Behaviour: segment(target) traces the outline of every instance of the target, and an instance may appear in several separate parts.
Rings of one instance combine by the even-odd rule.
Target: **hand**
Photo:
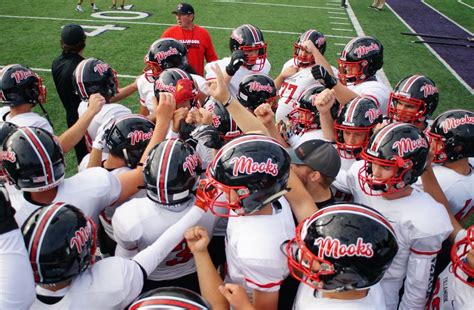
[[[200,124],[203,125],[212,125],[213,120],[213,116],[212,112],[208,111],[208,110],[203,108],[199,108],[199,112],[201,117]]]
[[[15,213],[15,209],[11,205],[7,191],[3,186],[0,186],[0,235],[9,232],[19,227],[17,224],[14,217]]]
[[[319,94],[313,97],[313,106],[315,106],[321,114],[331,113],[330,112],[330,111],[336,100],[336,97],[334,91],[330,89],[325,89]]]
[[[226,73],[231,77],[235,75],[235,74],[245,62],[246,58],[246,57],[245,53],[241,50],[235,50],[232,54],[230,62],[226,67]]]
[[[207,147],[213,149],[220,149],[222,146],[222,142],[220,138],[219,133],[217,129],[211,125],[201,125],[191,132],[191,136],[196,140],[200,142]]]
[[[194,255],[198,253],[207,252],[207,247],[210,241],[209,239],[208,232],[205,228],[198,226],[194,226],[186,230],[184,237],[186,239],[188,246],[190,250]]]
[[[105,121],[99,128],[96,136],[93,142],[93,143],[92,147],[99,150],[103,152],[107,152],[109,151],[107,145],[107,139],[112,128],[115,124],[115,117],[111,117]]]
[[[187,101],[190,100],[194,100],[195,95],[193,92],[193,85],[194,87],[193,81],[186,79],[182,79],[177,82],[176,86],[176,90],[174,94],[176,105],[179,106],[183,104]]]
[[[313,77],[316,81],[320,81],[326,88],[331,89],[335,86],[337,85],[337,80],[332,76],[329,73],[325,68],[319,65],[316,65],[311,68],[311,72],[313,76]]]
[[[179,132],[179,129],[181,125],[181,122],[186,120],[189,110],[189,109],[185,107],[181,107],[174,111],[172,119],[172,128],[173,132]]]
[[[258,120],[263,123],[266,127],[273,126],[275,126],[274,119],[275,114],[274,113],[269,103],[264,103],[260,105],[254,110],[254,113]]]
[[[221,104],[225,103],[230,96],[227,83],[226,82],[223,74],[220,68],[217,64],[213,64],[211,68],[216,75],[216,79],[211,81],[207,82],[209,91],[209,95],[211,96]]]
[[[240,285],[235,284],[231,283],[227,283],[218,287],[219,292],[225,297],[233,309],[238,310],[247,310],[254,309],[248,298],[245,288]]]
[[[314,51],[318,50],[316,46],[314,45],[313,41],[309,40],[305,40],[307,41],[303,42],[302,46],[306,49],[306,51],[312,54],[314,53]]]
[[[98,114],[101,110],[103,106],[106,102],[105,98],[101,95],[97,93],[93,94],[89,98],[87,110],[91,112],[94,115]]]

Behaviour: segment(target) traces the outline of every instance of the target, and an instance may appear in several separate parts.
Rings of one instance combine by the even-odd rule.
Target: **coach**
[[[62,53],[53,61],[51,70],[54,82],[60,99],[66,111],[67,124],[69,128],[78,120],[78,114],[77,110],[81,100],[74,90],[72,79],[73,73],[77,65],[84,59],[83,54],[85,46],[86,35],[82,27],[76,24],[68,24],[62,29],[60,42]],[[75,150],[78,163],[80,163],[83,157],[88,153],[84,138],[75,146]]]
[[[161,37],[163,38],[167,37],[176,39],[182,42],[188,49],[188,62],[198,75],[204,76],[204,57],[208,63],[214,61],[219,58],[218,57],[214,49],[212,41],[208,31],[201,27],[193,24],[194,18],[194,9],[190,4],[184,3],[180,3],[172,14],[176,14],[177,26],[172,26],[165,30]]]

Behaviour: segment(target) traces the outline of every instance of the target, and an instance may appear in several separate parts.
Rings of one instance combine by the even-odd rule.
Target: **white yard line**
[[[474,89],[469,86],[457,73],[443,58],[441,58],[439,54],[431,47],[427,44],[425,44],[425,46],[451,73],[471,94],[474,94]],[[394,10],[386,3],[386,5],[401,22],[408,28],[411,32],[416,33]],[[423,40],[423,38],[418,36],[416,37],[420,40]]]
[[[470,8],[470,9],[474,9],[474,6],[472,6],[463,2],[464,1],[458,0],[457,2]]]
[[[347,29],[335,28],[331,28],[331,30],[336,31],[341,31],[352,32],[355,30],[351,29]]]
[[[152,22],[140,22],[134,21],[114,20],[106,19],[108,20],[92,19],[64,18],[51,17],[37,16],[29,16],[7,15],[0,15],[0,18],[24,19],[39,20],[48,20],[65,21],[70,22],[72,21],[82,23],[80,22],[103,23],[131,24],[140,25],[163,26],[174,26],[175,24],[160,23]],[[269,33],[289,35],[300,35],[300,32],[294,32],[260,29],[265,33]],[[202,27],[208,29],[213,29],[220,30],[231,31],[235,28],[223,27],[211,26],[199,25]],[[325,34],[326,37],[342,38],[347,39],[352,39],[352,37],[335,35]]]
[[[316,9],[335,9],[337,8],[323,7],[316,6],[296,5],[285,4],[269,3],[249,2],[238,1],[228,0],[216,0],[211,2],[226,3],[230,3],[241,4],[250,5],[267,6],[286,7],[295,8]],[[342,8],[339,9],[342,10]]]

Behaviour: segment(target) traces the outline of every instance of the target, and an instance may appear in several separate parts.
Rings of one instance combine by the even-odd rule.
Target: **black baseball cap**
[[[68,24],[63,27],[61,34],[61,38],[62,42],[68,45],[75,45],[83,41],[85,41],[86,37],[86,35],[83,29],[80,25],[74,24]]]
[[[330,177],[335,178],[339,172],[341,165],[341,159],[336,149],[331,143],[321,140],[316,139],[310,140],[304,142],[294,149],[292,148],[287,149],[288,152],[291,158],[291,164],[306,165],[312,169]]]
[[[174,14],[194,14],[194,10],[192,6],[190,4],[186,3],[179,3],[176,8],[176,10],[171,13]]]

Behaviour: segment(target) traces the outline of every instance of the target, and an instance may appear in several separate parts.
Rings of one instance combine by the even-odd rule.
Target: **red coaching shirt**
[[[161,37],[164,38],[173,38],[178,40],[184,44],[188,50],[188,62],[199,75],[203,76],[204,72],[204,57],[208,63],[217,60],[218,58],[213,46],[212,40],[207,30],[199,26],[194,25],[192,30],[186,30],[179,26],[173,26],[165,30]]]

